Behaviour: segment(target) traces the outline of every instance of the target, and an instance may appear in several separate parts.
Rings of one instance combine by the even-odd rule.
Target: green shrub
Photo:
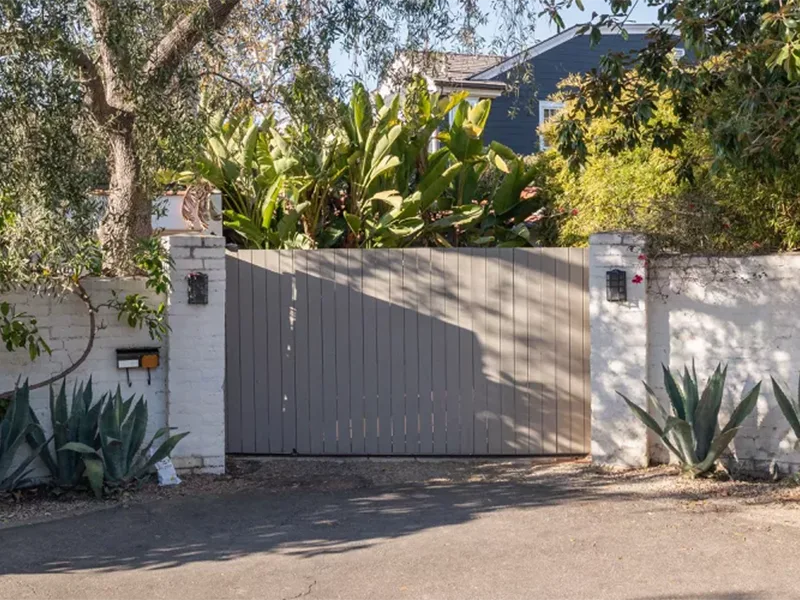
[[[757,383],[749,392],[743,395],[741,401],[734,410],[727,425],[720,431],[718,427],[719,412],[721,407],[727,370],[720,364],[709,379],[702,393],[699,392],[698,378],[694,366],[691,373],[685,367],[681,389],[670,371],[663,364],[664,383],[671,405],[672,415],[665,410],[651,388],[645,382],[648,410],[640,407],[618,392],[639,419],[660,438],[665,445],[678,459],[685,474],[693,477],[711,471],[720,456],[734,438],[744,420],[752,411],[758,399],[761,382]],[[658,418],[649,413],[654,412]]]
[[[30,419],[32,412],[30,408],[29,397],[29,387],[27,380],[21,388],[15,389],[5,414],[0,422],[0,491],[8,491],[13,490],[27,483],[31,470],[28,468],[40,453],[47,440],[41,445],[33,449],[29,456],[18,465],[14,470],[10,471],[18,449],[23,445],[27,435],[40,427]]]
[[[147,404],[142,396],[134,405],[134,395],[123,401],[119,385],[115,394],[105,394],[100,402],[102,406],[99,416],[99,448],[95,448],[87,444],[75,441],[69,442],[59,448],[57,452],[76,453],[81,456],[89,485],[97,497],[101,497],[104,491],[113,491],[141,481],[157,462],[169,456],[179,441],[188,435],[188,432],[166,437],[149,457],[149,451],[157,440],[167,435],[170,428],[163,428],[157,431],[148,444],[143,446],[148,420]]]
[[[662,252],[721,254],[800,250],[800,174],[797,170],[766,173],[732,165],[713,166],[714,149],[708,137],[696,131],[690,131],[680,143],[671,147],[663,147],[654,141],[660,132],[679,122],[667,97],[663,97],[641,133],[644,144],[632,143],[624,130],[607,118],[593,117],[584,134],[589,156],[586,163],[577,170],[553,150],[544,153],[553,156],[555,175],[545,184],[553,190],[555,206],[572,213],[560,223],[558,245],[586,245],[591,233],[613,230],[628,230],[649,234],[652,256]],[[546,135],[554,136],[558,123],[553,121],[543,128]]]
[[[41,458],[50,472],[53,485],[58,489],[62,488],[67,489],[74,487],[81,483],[84,473],[84,463],[80,454],[57,451],[72,441],[99,450],[99,418],[102,402],[93,403],[92,382],[91,376],[86,385],[82,383],[73,389],[71,404],[68,410],[64,381],[57,396],[50,386],[50,419],[53,436],[53,452],[45,439],[43,431],[35,414],[31,412],[32,420],[37,426],[30,431],[26,438],[31,448],[41,448]]]

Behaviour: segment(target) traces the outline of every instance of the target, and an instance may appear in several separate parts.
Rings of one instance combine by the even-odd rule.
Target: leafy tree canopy
[[[797,116],[800,91],[800,5],[797,0],[647,0],[650,6],[658,7],[658,23],[649,33],[647,46],[640,52],[609,54],[565,96],[574,100],[558,127],[557,146],[575,167],[584,163],[589,152],[586,140],[587,129],[595,118],[605,118],[623,126],[599,148],[618,153],[642,144],[652,148],[672,149],[694,129],[708,134],[715,166],[726,164],[749,168],[765,177],[793,168],[800,154],[800,121]],[[606,14],[593,13],[584,29],[595,42],[605,27],[622,30],[634,3],[630,0],[608,0]],[[666,93],[678,120],[653,125],[652,119],[658,102]],[[549,7],[558,22],[558,11],[573,5],[583,8],[580,0],[556,0]],[[676,60],[672,51],[681,42],[689,52],[683,60]],[[681,174],[691,177],[694,165],[687,164]]]

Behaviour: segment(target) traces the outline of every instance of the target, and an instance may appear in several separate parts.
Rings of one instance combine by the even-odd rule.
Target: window
[[[673,54],[676,60],[679,60],[685,57],[686,52],[685,49],[681,48],[676,48],[674,49],[673,50]]]
[[[539,100],[539,127],[554,117],[564,108],[564,104],[562,102],[558,102]],[[543,135],[539,134],[539,147],[542,152],[550,148]]]

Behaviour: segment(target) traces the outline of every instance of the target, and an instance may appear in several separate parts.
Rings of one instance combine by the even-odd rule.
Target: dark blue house
[[[563,106],[549,98],[557,92],[557,84],[570,74],[582,74],[598,66],[601,57],[609,52],[624,52],[641,49],[647,44],[646,33],[653,26],[648,24],[627,24],[627,40],[618,31],[606,30],[598,44],[591,48],[588,35],[580,35],[578,25],[569,28],[510,57],[445,53],[436,53],[433,63],[413,70],[424,73],[432,89],[444,94],[460,91],[468,91],[470,103],[486,98],[492,99],[492,108],[484,136],[486,142],[495,140],[522,154],[529,154],[540,150],[546,145],[538,131],[538,126],[558,112]],[[683,56],[683,50],[675,50],[678,57]],[[523,74],[528,75],[523,80],[515,81]]]

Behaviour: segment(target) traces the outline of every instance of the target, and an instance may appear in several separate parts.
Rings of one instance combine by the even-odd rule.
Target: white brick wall
[[[620,466],[644,466],[647,460],[647,440],[644,428],[616,392],[624,393],[629,397],[636,397],[646,376],[647,330],[646,275],[643,262],[639,258],[643,251],[644,241],[642,237],[629,234],[608,233],[593,235],[590,242],[590,303],[592,422],[592,458],[599,463]],[[627,302],[607,302],[606,297],[606,271],[619,268],[626,272],[627,284]],[[632,282],[635,275],[642,276],[642,282],[637,284]]]
[[[796,390],[800,363],[800,336],[797,330],[797,300],[800,296],[800,254],[790,254],[740,258],[699,258],[679,257],[654,263],[648,271],[652,279],[645,295],[645,284],[631,285],[630,275],[645,272],[631,238],[608,234],[591,237],[591,268],[593,456],[597,462],[612,464],[637,464],[668,461],[668,453],[653,435],[648,436],[642,426],[631,421],[630,409],[613,398],[617,389],[644,406],[644,390],[640,380],[647,380],[666,405],[661,362],[678,371],[695,359],[702,386],[719,361],[729,365],[721,425],[725,424],[742,391],[762,379],[761,397],[753,414],[747,419],[732,447],[742,469],[763,471],[774,464],[784,471],[800,471],[800,453],[795,448],[796,439],[773,398],[770,375],[788,382],[790,390]],[[628,270],[629,305],[615,305],[605,301],[605,271],[613,265]]]
[[[124,395],[144,395],[148,403],[150,434],[167,425],[190,433],[176,448],[174,459],[177,467],[218,473],[224,471],[224,298],[225,294],[224,241],[220,236],[178,235],[166,239],[175,263],[172,279],[174,289],[168,299],[168,320],[171,330],[164,340],[152,341],[146,329],[132,329],[112,311],[102,309],[97,317],[106,327],[97,333],[93,349],[87,360],[66,380],[70,392],[74,382],[92,377],[95,397],[120,385]],[[55,374],[78,359],[85,349],[89,328],[85,305],[71,296],[58,300],[50,297],[18,294],[5,294],[1,297],[37,318],[40,330],[53,352],[32,362],[25,351],[8,352],[0,347],[0,391],[12,389],[18,378],[36,382]],[[116,348],[158,346],[161,351],[161,365],[152,371],[149,385],[146,370],[134,369],[129,371],[132,385],[128,385],[125,371],[116,368]],[[109,296],[112,289],[120,294],[137,293],[146,295],[154,302],[160,300],[138,278],[112,279],[95,278],[85,280],[85,286],[96,304]],[[193,271],[206,272],[209,277],[209,305],[189,306],[186,276]],[[43,424],[49,425],[48,391],[45,387],[32,393],[32,405]],[[44,466],[40,464],[37,474],[45,475]]]
[[[168,300],[168,320],[171,328],[166,381],[168,393],[168,423],[179,430],[192,432],[177,447],[173,459],[178,468],[199,470],[215,473],[224,472],[224,401],[225,347],[224,311],[225,299],[225,254],[223,237],[179,235],[170,237],[167,243],[174,262],[174,270],[172,274],[173,291]],[[208,305],[188,305],[188,275],[196,271],[206,273],[208,277]]]

